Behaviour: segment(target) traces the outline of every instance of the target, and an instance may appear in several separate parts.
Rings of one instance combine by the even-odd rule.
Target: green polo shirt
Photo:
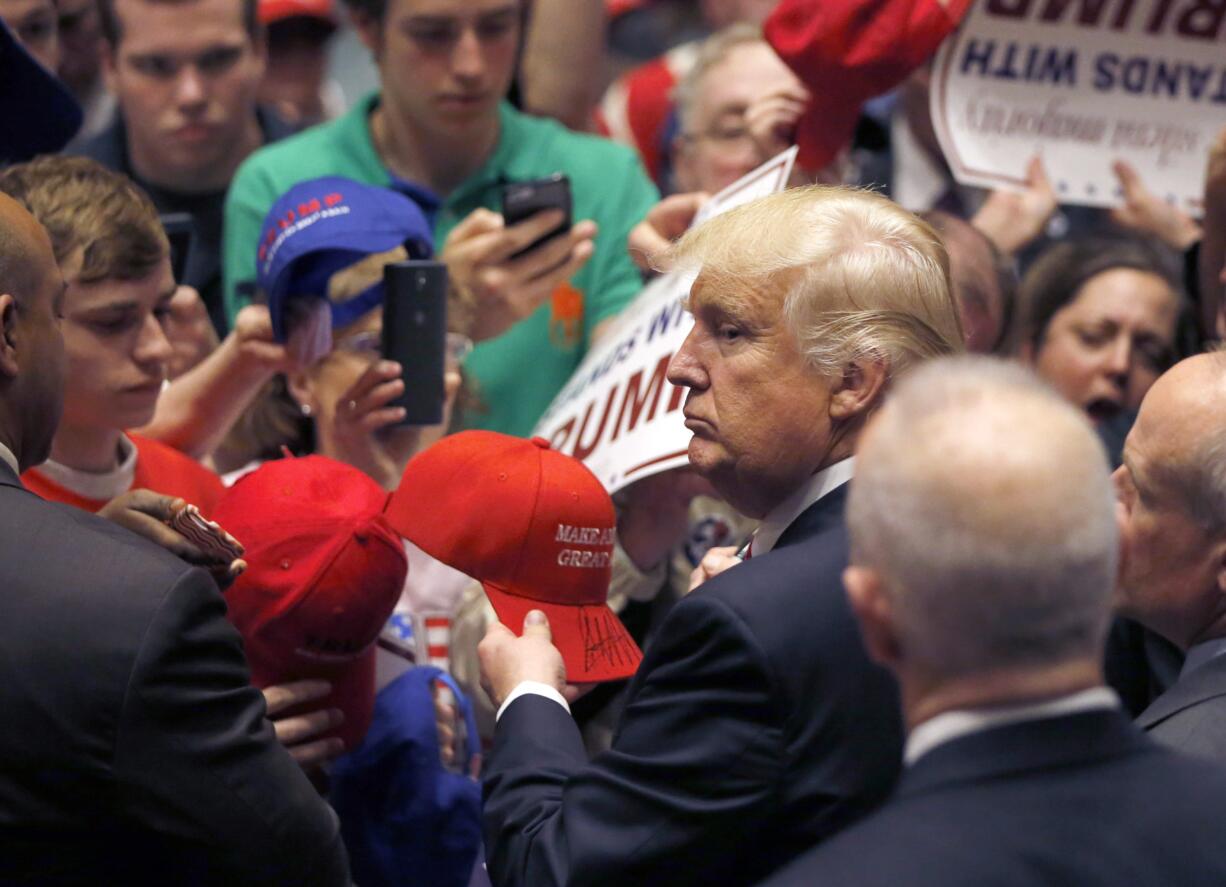
[[[478,343],[464,366],[479,405],[465,413],[465,426],[526,436],[587,351],[593,327],[619,312],[639,292],[642,278],[626,252],[627,235],[659,198],[633,151],[604,139],[573,132],[551,120],[524,115],[504,103],[499,110],[501,127],[499,142],[486,164],[445,199],[434,221],[435,246],[440,249],[452,227],[479,206],[499,211],[502,182],[530,180],[561,171],[570,176],[575,220],[592,219],[599,225],[593,256],[569,283],[581,298],[581,319],[575,292],[561,293],[498,338]],[[244,301],[236,285],[255,278],[256,250],[264,217],[276,199],[293,185],[319,176],[336,175],[375,185],[389,185],[393,180],[373,146],[368,120],[379,96],[373,93],[340,118],[254,152],[239,169],[226,199],[224,235],[224,283],[227,314],[231,322]]]

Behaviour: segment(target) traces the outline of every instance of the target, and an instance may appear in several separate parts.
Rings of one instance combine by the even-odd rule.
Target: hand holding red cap
[[[567,688],[566,671],[561,654],[552,642],[552,635],[546,615],[539,610],[531,610],[524,619],[522,636],[518,637],[501,622],[496,621],[491,624],[478,648],[481,670],[482,685],[490,696],[496,708],[500,707],[512,690],[524,681],[533,681],[551,686],[562,694]]]
[[[533,609],[547,616],[552,647],[560,651],[566,674],[575,682],[597,682],[630,678],[641,660],[641,652],[607,602],[617,520],[610,497],[594,474],[579,461],[552,450],[544,439],[525,440],[485,431],[466,431],[445,438],[409,461],[397,490],[390,495],[384,515],[395,529],[429,555],[480,581],[501,623],[517,629]],[[563,685],[566,675],[545,683]]]

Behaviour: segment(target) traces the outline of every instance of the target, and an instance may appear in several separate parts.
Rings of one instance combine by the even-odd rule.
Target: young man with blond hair
[[[43,497],[95,512],[112,498],[133,488],[143,488],[187,500],[208,513],[222,491],[220,479],[189,457],[157,441],[128,432],[151,421],[165,381],[172,351],[163,326],[175,288],[166,236],[152,202],[126,178],[84,158],[44,157],[0,172],[0,189],[21,204],[49,231],[56,260],[66,283],[62,325],[68,362],[64,398],[64,413],[46,462],[23,473],[23,484]]]

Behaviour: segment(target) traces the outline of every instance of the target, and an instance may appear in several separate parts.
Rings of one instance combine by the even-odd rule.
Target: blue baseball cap
[[[0,154],[0,164],[23,162],[41,154],[58,152],[79,130],[83,118],[81,108],[64,85],[26,50],[4,22],[0,20]]]
[[[404,245],[412,259],[430,258],[434,250],[430,223],[418,202],[388,188],[363,184],[343,177],[330,176],[312,179],[296,185],[279,198],[266,215],[257,252],[257,286],[264,292],[270,312],[275,340],[285,343],[288,333],[285,322],[287,305],[291,300],[310,297],[327,299],[329,278],[334,274],[366,257]],[[383,302],[383,285],[381,280],[362,292],[339,302],[330,302],[332,327],[346,326]]]

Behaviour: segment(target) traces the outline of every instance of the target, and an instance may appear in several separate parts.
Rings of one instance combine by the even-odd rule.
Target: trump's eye
[[[743,335],[741,328],[732,324],[725,323],[719,325],[716,329],[716,335],[719,340],[726,343],[738,341]]]

